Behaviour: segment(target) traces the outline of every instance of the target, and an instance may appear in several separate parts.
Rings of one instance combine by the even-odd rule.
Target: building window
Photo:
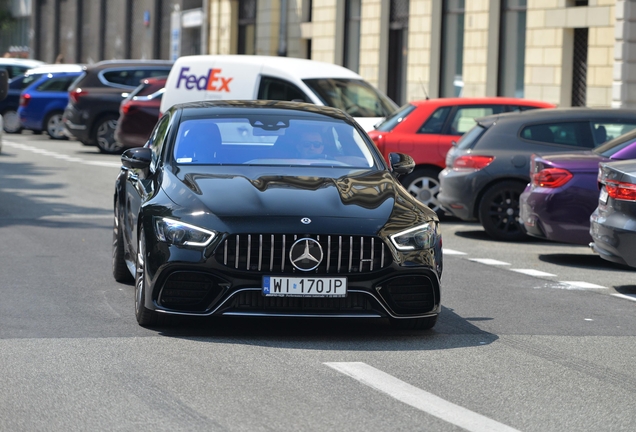
[[[405,104],[406,91],[408,40],[409,0],[391,0],[390,6],[388,65],[387,95],[399,105]]]
[[[256,54],[256,13],[257,9],[256,0],[239,0],[238,29],[238,46],[237,50],[238,54]]]
[[[452,97],[461,96],[463,88],[463,70],[464,30],[465,0],[446,0],[443,4],[441,58],[440,89],[440,97]]]
[[[355,72],[359,72],[360,42],[361,16],[361,0],[346,0],[345,5],[345,20],[344,43],[344,66],[349,69]]]
[[[498,91],[498,96],[503,96],[524,98],[524,81],[526,20],[527,4],[527,0],[503,0],[502,3],[499,52]]]

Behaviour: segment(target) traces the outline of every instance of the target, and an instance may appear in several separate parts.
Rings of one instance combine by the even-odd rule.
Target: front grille
[[[273,313],[277,312],[282,313],[357,313],[376,311],[373,307],[372,300],[369,296],[362,293],[349,292],[347,297],[339,298],[312,298],[290,297],[266,297],[262,295],[260,291],[245,291],[236,295],[231,303],[230,311],[245,312]]]
[[[170,275],[165,282],[160,293],[158,301],[161,306],[170,309],[184,311],[204,311],[221,293],[223,289],[212,276],[203,273],[193,272],[175,272]]]
[[[382,240],[376,237],[324,235],[261,234],[243,234],[239,235],[231,235],[216,249],[215,256],[217,261],[225,266],[239,270],[254,272],[281,273],[296,271],[289,258],[290,247],[299,239],[304,238],[312,238],[320,243],[323,253],[323,260],[312,273],[327,274],[346,274],[376,271],[390,265],[392,258],[388,249]]]

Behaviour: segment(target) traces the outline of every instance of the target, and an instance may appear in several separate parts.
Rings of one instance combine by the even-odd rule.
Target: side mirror
[[[150,148],[142,147],[137,148],[132,148],[127,150],[122,154],[121,159],[122,164],[125,168],[134,169],[148,170],[150,166],[152,159],[152,152]]]
[[[4,99],[7,95],[8,91],[8,83],[9,79],[8,76],[8,72],[4,69],[0,69],[0,101]]]
[[[415,162],[411,156],[399,153],[390,153],[389,156],[390,170],[396,177],[398,176],[405,175],[410,173],[414,170],[415,166]]]

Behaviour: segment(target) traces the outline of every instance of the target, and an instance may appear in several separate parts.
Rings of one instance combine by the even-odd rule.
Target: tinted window
[[[393,113],[396,108],[395,104],[387,97],[380,93],[368,83],[362,80],[344,79],[308,79],[303,81],[318,97],[325,105],[341,109],[354,117],[385,117]]]
[[[636,128],[636,123],[629,124],[612,122],[592,122],[591,124],[595,146],[598,146],[606,142],[614,139]]]
[[[311,103],[308,97],[295,85],[287,81],[269,77],[262,77],[258,94],[258,99],[263,100],[273,100],[288,101],[297,100]]]
[[[514,106],[509,106],[508,112],[523,112],[536,109],[539,109],[539,107],[529,106],[524,106],[512,105]]]
[[[19,80],[18,82],[19,84],[15,87],[11,87],[13,88],[17,88],[21,90],[22,90],[26,88],[42,77],[42,74],[28,74],[30,75],[25,75],[21,82]]]
[[[124,70],[110,70],[103,72],[102,76],[108,83],[118,85],[132,87],[137,87],[143,78],[165,76],[169,70],[163,69],[126,69]]]
[[[457,144],[457,148],[464,150],[470,148],[472,148],[479,138],[487,129],[480,125],[476,125],[470,130],[462,136]]]
[[[500,105],[494,105],[492,106],[476,106],[458,107],[451,120],[449,134],[456,135],[461,135],[474,127],[476,123],[474,119],[494,114],[498,114],[504,112],[504,106]]]
[[[388,132],[392,130],[411,113],[416,109],[416,106],[411,104],[406,104],[399,109],[394,113],[382,122],[374,127],[379,131]]]
[[[589,124],[586,122],[565,122],[561,123],[550,123],[525,126],[521,132],[521,137],[525,139],[547,143],[572,146],[581,147],[592,148],[594,144],[590,141]]]
[[[37,90],[43,92],[55,92],[66,91],[75,78],[76,77],[61,77],[57,78],[53,78],[49,79],[37,87]]]
[[[152,151],[152,170],[156,169],[156,167],[161,157],[164,142],[168,132],[170,121],[170,116],[165,114],[160,120],[155,127],[149,139],[149,146]]]
[[[441,134],[445,123],[449,113],[452,107],[443,107],[437,109],[426,121],[418,131],[418,133],[427,134]]]

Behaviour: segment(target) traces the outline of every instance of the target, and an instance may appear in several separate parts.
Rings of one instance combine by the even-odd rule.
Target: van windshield
[[[303,81],[318,97],[325,105],[341,109],[354,117],[387,117],[397,110],[397,105],[387,97],[380,93],[368,83],[362,80],[346,79],[305,79]]]

